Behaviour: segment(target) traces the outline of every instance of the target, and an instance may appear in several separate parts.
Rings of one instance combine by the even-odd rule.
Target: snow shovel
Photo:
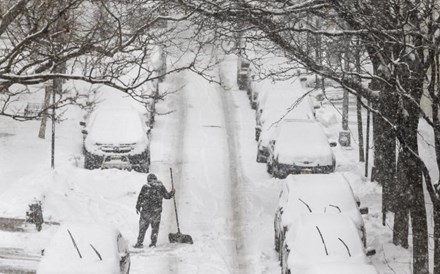
[[[171,244],[172,243],[184,243],[193,244],[193,241],[191,236],[190,235],[182,234],[180,231],[179,221],[178,216],[176,203],[175,196],[173,196],[174,207],[175,211],[177,226],[178,232],[176,233],[169,233],[168,237]],[[171,182],[173,188],[174,188],[172,170],[172,168],[170,168]]]

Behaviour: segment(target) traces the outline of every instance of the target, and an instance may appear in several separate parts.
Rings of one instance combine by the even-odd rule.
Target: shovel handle
[[[180,233],[180,229],[178,215],[176,202],[175,198],[175,194],[174,193],[173,199],[175,212],[176,220],[177,225],[178,233]],[[172,168],[170,168],[170,172],[171,182],[172,188],[174,189],[173,177]]]

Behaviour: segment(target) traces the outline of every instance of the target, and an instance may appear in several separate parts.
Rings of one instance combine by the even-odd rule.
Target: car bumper
[[[334,165],[316,166],[304,166],[294,165],[282,164],[278,164],[278,169],[281,175],[284,177],[290,174],[312,173],[333,173],[335,168]]]
[[[104,153],[101,155],[94,154],[86,151],[86,156],[92,161],[95,168],[101,168],[105,169],[109,168],[126,169],[131,170],[132,168],[136,168],[147,163],[148,161],[148,152],[146,151],[140,154],[131,155],[126,153]]]

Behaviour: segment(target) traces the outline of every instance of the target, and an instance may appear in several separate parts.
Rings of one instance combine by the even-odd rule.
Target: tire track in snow
[[[227,141],[229,164],[229,175],[231,198],[232,220],[232,235],[234,239],[235,255],[233,256],[234,264],[234,272],[239,274],[248,273],[248,267],[245,260],[246,254],[245,246],[244,242],[245,236],[242,229],[245,224],[244,221],[242,207],[245,206],[245,201],[241,195],[244,191],[242,168],[237,149],[237,136],[235,128],[235,105],[230,93],[230,91],[220,88],[221,99],[224,116],[225,128],[227,136]],[[219,67],[219,73],[221,81],[221,67]]]

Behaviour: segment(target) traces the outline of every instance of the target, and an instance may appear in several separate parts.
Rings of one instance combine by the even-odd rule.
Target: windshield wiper
[[[304,204],[308,209],[311,214],[312,212],[312,211],[309,205],[301,199],[299,197],[298,200]]]
[[[80,258],[82,258],[82,256],[78,247],[69,229],[67,229],[67,230],[69,234],[73,244],[78,253]]]
[[[347,247],[346,243],[340,238],[337,239],[342,242],[342,243],[345,247],[348,253],[349,257],[351,257],[351,253],[348,246]]]
[[[339,210],[340,214],[342,212],[340,208],[339,207],[339,206],[329,204],[330,207],[333,207]]]
[[[89,244],[94,251],[97,255],[102,262],[102,256],[100,254],[92,244]]]
[[[325,252],[327,256],[329,255],[328,252],[325,241],[321,232],[318,226],[316,226],[316,230],[317,229],[322,241],[325,251]]]

